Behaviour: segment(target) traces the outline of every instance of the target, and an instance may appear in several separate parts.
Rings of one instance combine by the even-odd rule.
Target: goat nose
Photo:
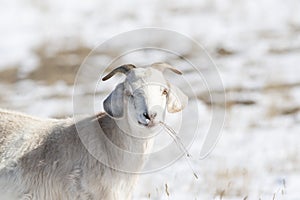
[[[144,112],[143,115],[146,119],[151,120],[152,120],[157,116],[157,112],[150,112],[150,115],[148,112]]]

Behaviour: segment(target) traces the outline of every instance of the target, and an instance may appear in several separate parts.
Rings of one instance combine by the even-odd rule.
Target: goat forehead
[[[160,85],[165,87],[167,86],[167,82],[161,72],[155,69],[149,68],[137,68],[133,70],[128,74],[127,79],[132,88],[135,89],[142,87],[146,85],[150,85],[148,86],[155,85]]]

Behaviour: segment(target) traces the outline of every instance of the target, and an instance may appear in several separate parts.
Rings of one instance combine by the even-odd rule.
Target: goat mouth
[[[150,128],[155,126],[155,123],[153,121],[149,121],[149,123],[143,123],[139,121],[138,120],[138,124],[139,124],[145,127]]]

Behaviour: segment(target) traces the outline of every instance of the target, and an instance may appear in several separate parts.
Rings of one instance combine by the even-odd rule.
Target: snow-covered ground
[[[35,0],[0,0],[0,107],[17,110],[43,117],[62,117],[72,115],[73,111],[72,99],[74,79],[81,63],[93,48],[115,35],[134,29],[146,27],[157,27],[169,29],[190,36],[204,46],[218,66],[226,90],[227,104],[216,102],[212,103],[222,109],[226,109],[226,119],[221,138],[210,155],[201,161],[198,157],[203,136],[196,139],[191,149],[192,156],[192,166],[200,178],[196,180],[185,158],[181,159],[169,167],[154,173],[142,175],[135,192],[134,199],[277,199],[295,200],[300,198],[300,147],[297,143],[300,139],[300,66],[300,4],[298,0],[262,0],[258,1],[216,0],[192,0],[187,2],[166,0],[167,1],[103,1],[89,0],[85,1]],[[198,101],[200,118],[199,131],[207,130],[211,120],[211,103],[200,82],[196,89],[198,98],[191,101]],[[103,69],[109,61],[119,55],[121,49],[107,48],[107,51],[96,52],[89,61]],[[113,86],[112,81],[96,88],[97,108],[101,109],[101,101]],[[95,94],[95,86],[87,82],[78,86],[83,96],[88,98]],[[174,44],[180,47],[186,58],[195,59],[202,57],[189,46]],[[197,75],[184,66],[179,67],[193,84]],[[132,56],[136,63],[142,63],[147,57],[137,54]],[[180,60],[170,60],[172,64],[180,66]],[[138,43],[140,38],[134,38],[128,42]],[[194,121],[191,116],[187,121]],[[203,66],[204,77],[206,68]],[[151,37],[145,34],[144,38]]]

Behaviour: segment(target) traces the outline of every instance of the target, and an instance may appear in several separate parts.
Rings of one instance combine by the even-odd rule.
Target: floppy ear
[[[188,97],[177,87],[173,85],[170,85],[170,90],[168,96],[167,105],[167,109],[169,113],[173,113],[178,112],[184,109],[185,107],[188,103]]]
[[[125,84],[121,83],[116,86],[116,87],[106,99],[104,100],[103,105],[104,109],[107,113],[110,116],[114,118],[119,118],[123,117],[124,101],[124,85]]]

